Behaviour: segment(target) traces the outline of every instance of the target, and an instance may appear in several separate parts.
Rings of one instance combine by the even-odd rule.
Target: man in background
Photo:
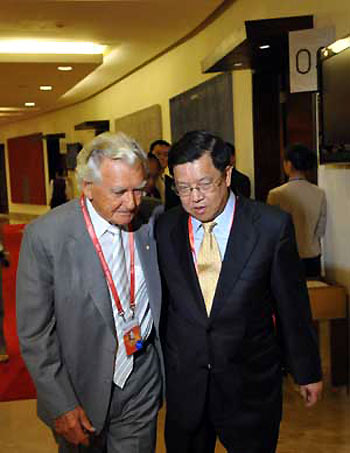
[[[156,187],[160,194],[161,198],[166,210],[178,205],[180,201],[178,197],[174,191],[174,181],[172,176],[170,175],[168,167],[168,158],[169,150],[171,145],[166,141],[160,139],[153,142],[150,146],[150,153],[156,156],[159,161],[161,167],[161,171],[158,178],[156,183]]]
[[[2,267],[4,266],[8,267],[9,263],[7,255],[0,240],[0,363],[7,362],[9,358],[6,345],[4,333],[4,301],[3,297],[2,276]]]
[[[251,191],[251,186],[250,182],[249,177],[242,173],[236,169],[236,155],[235,146],[227,141],[226,143],[231,153],[231,158],[230,160],[232,167],[231,181],[230,186],[232,191],[237,195],[242,195],[250,199]]]

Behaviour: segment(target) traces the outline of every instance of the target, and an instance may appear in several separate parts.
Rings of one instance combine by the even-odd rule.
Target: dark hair
[[[150,160],[155,160],[158,165],[159,169],[161,169],[161,165],[159,159],[151,152],[150,152],[147,154],[147,158]]]
[[[206,152],[210,154],[214,166],[222,173],[230,163],[231,151],[224,141],[220,138],[211,134],[206,131],[192,131],[187,133],[177,142],[170,148],[168,163],[170,173],[173,174],[173,170],[175,166],[194,161],[203,156]]]
[[[311,170],[316,167],[317,163],[317,157],[315,152],[310,149],[306,146],[300,143],[297,143],[290,145],[286,148],[285,155],[284,159],[291,162],[295,170],[302,171],[307,171]]]
[[[150,152],[152,152],[155,147],[159,145],[162,146],[166,146],[170,147],[170,143],[164,140],[160,139],[153,141],[150,146]]]
[[[226,142],[226,147],[227,145],[230,150],[231,154],[231,156],[233,156],[235,155],[235,148],[234,144],[230,143],[231,142]]]

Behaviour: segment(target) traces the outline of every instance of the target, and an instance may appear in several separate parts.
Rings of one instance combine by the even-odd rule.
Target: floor
[[[291,382],[286,382],[284,418],[281,426],[281,430],[278,453],[350,453],[350,397],[346,393],[345,389],[341,388],[336,391],[326,389],[323,400],[314,408],[306,409]],[[51,432],[37,419],[35,412],[35,400],[25,400],[20,402],[0,403],[0,453],[53,453],[57,451]],[[164,413],[162,412],[159,418],[157,453],[165,452],[162,436],[164,421]],[[221,445],[217,445],[216,453],[224,453],[225,449]]]

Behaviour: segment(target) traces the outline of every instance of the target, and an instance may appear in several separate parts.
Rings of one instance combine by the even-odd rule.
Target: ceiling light
[[[19,116],[23,115],[23,112],[1,112],[0,110],[0,117],[8,117]]]
[[[0,40],[0,53],[9,54],[91,54],[102,54],[106,46],[104,46],[90,42],[61,42],[49,41],[27,40]]]
[[[34,107],[36,105],[35,102],[25,102],[24,106],[25,105],[27,107]]]
[[[265,45],[258,46],[260,47],[258,48],[262,50],[270,48],[270,45],[267,44]]]
[[[338,40],[332,44],[328,46],[328,49],[335,53],[339,53],[344,50],[350,47],[350,36],[342,39],[340,39]]]
[[[239,67],[243,66],[243,63],[239,62],[235,63],[234,62],[234,67]]]
[[[59,66],[56,68],[60,71],[70,71],[74,68],[71,66]]]
[[[40,85],[40,90],[43,91],[50,91],[54,88],[52,86],[48,85],[42,85],[41,87]]]
[[[19,112],[25,110],[27,110],[21,107],[0,107],[0,112]]]

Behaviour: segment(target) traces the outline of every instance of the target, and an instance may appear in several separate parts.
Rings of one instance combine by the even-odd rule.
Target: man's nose
[[[203,199],[203,195],[199,189],[200,188],[194,187],[193,187],[191,191],[190,195],[192,199],[192,201],[197,202]]]
[[[134,209],[136,205],[135,195],[133,191],[127,191],[124,196],[124,204],[127,208],[130,211]]]

